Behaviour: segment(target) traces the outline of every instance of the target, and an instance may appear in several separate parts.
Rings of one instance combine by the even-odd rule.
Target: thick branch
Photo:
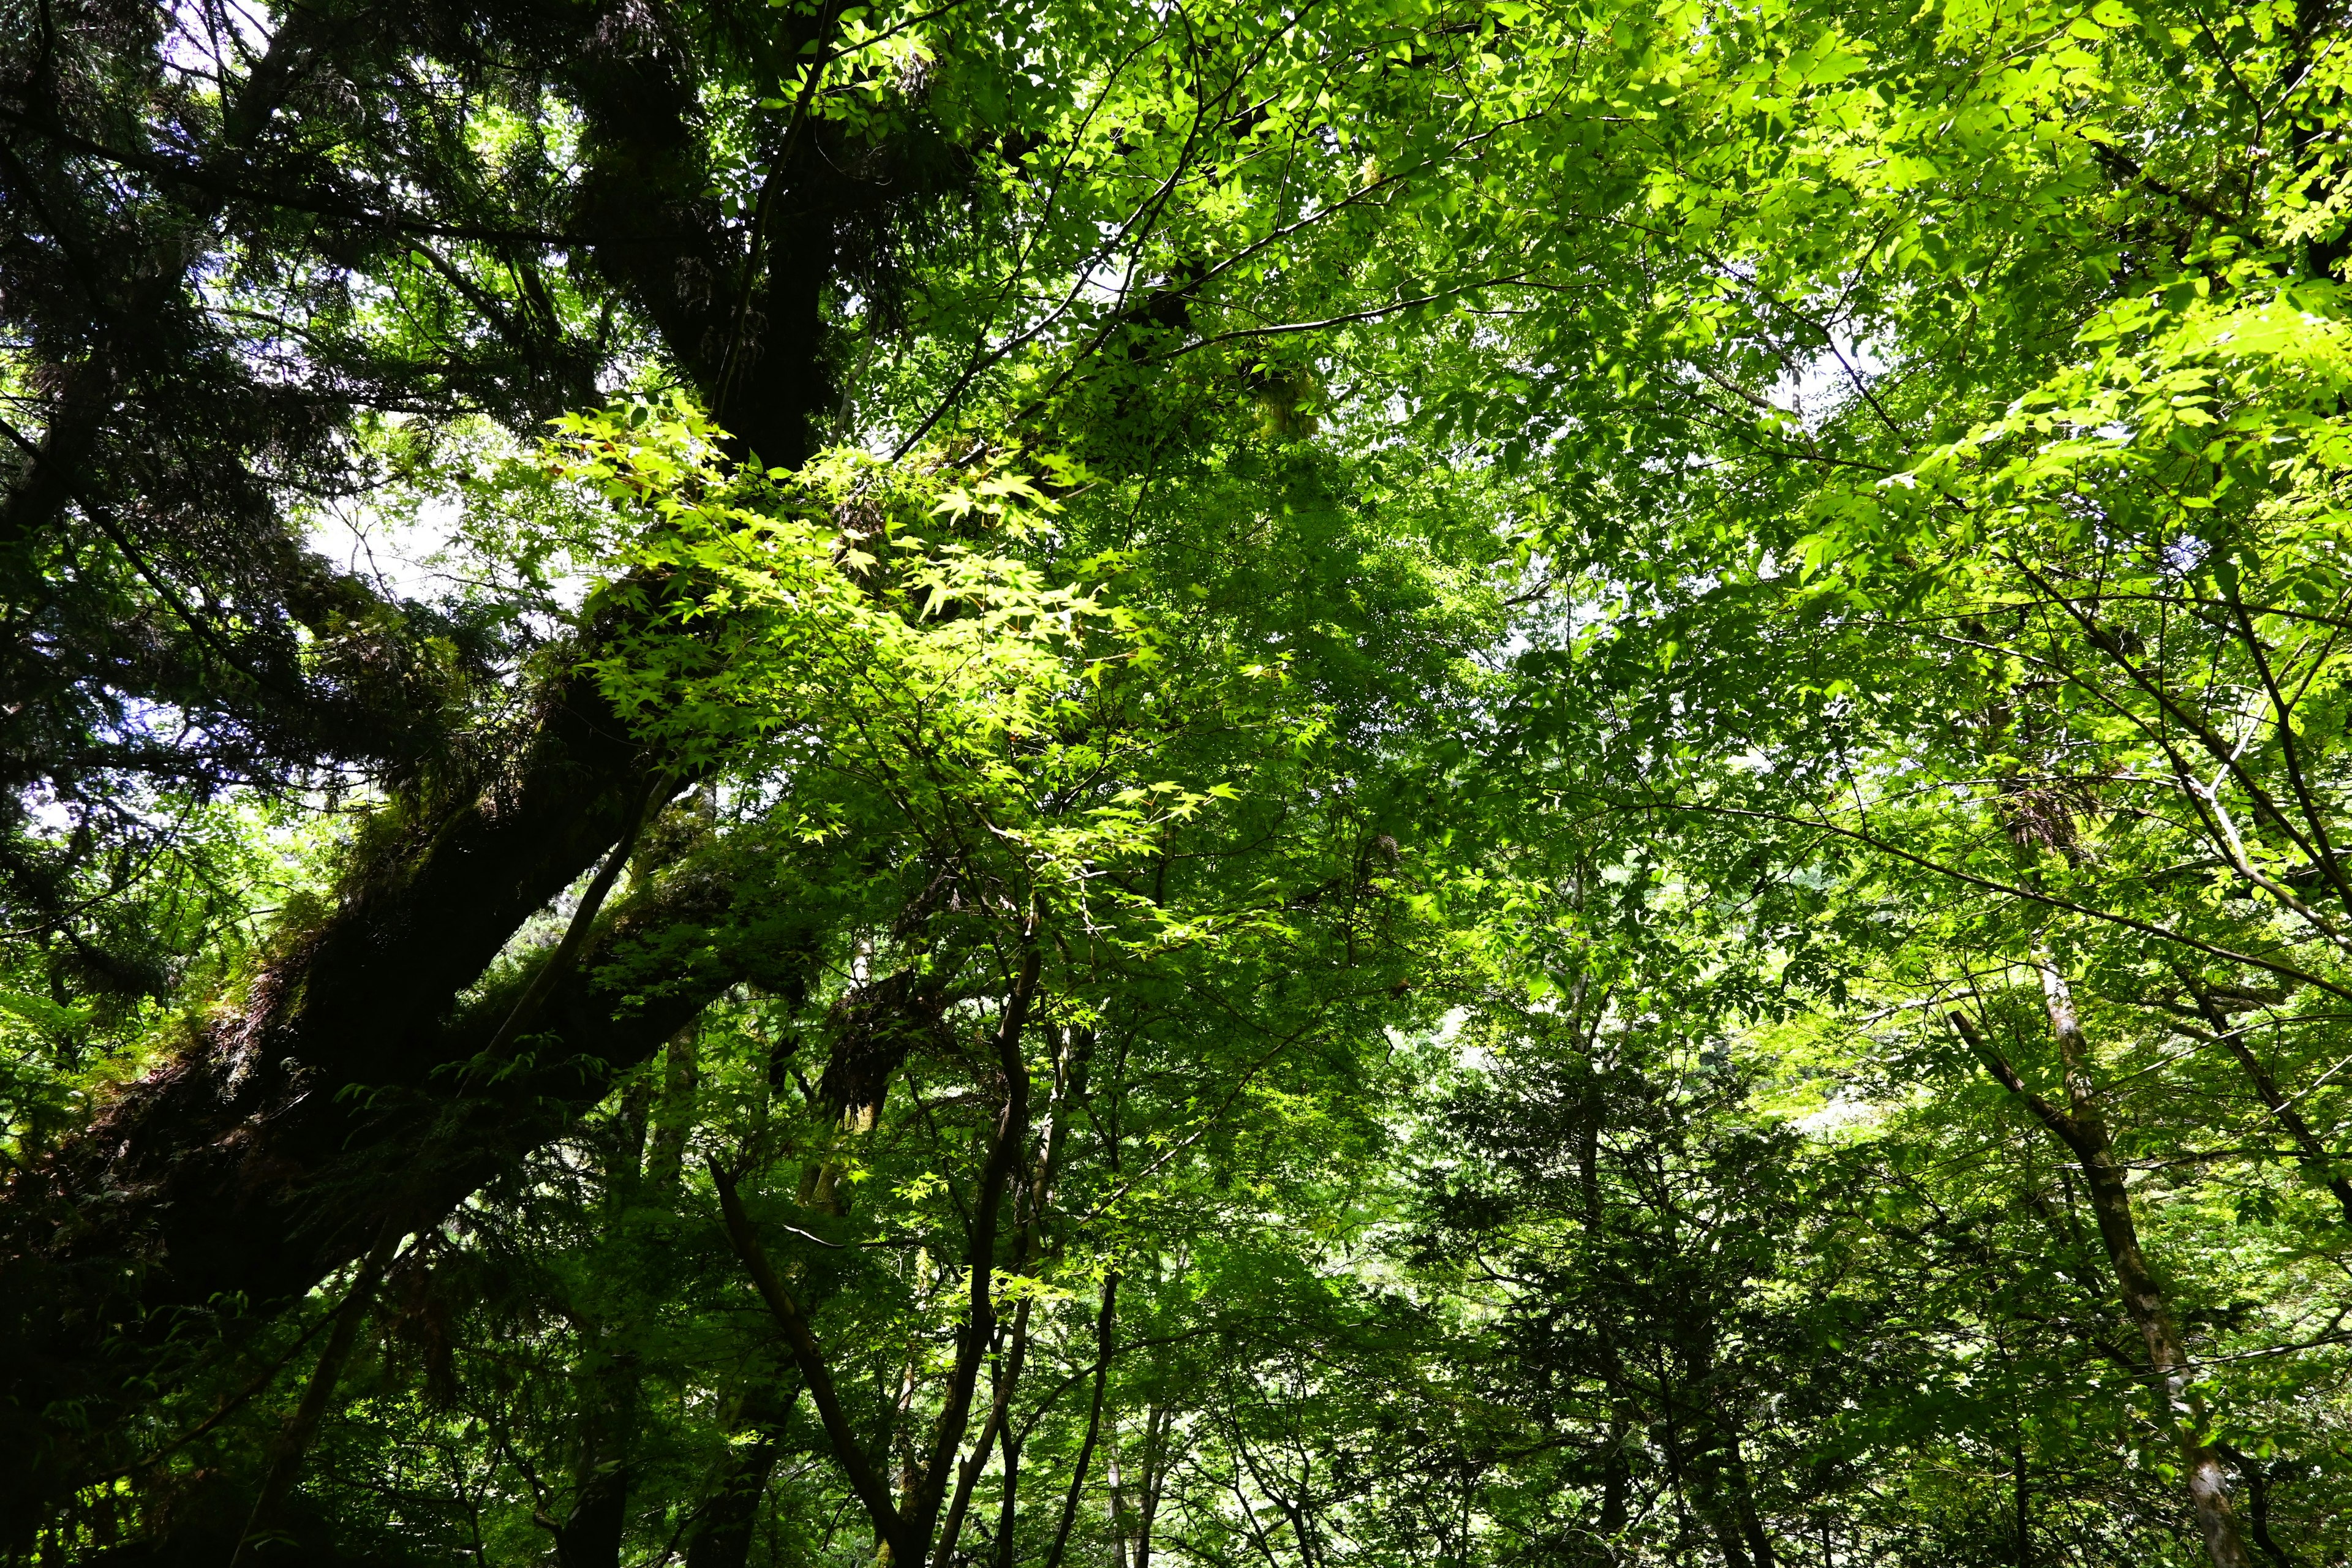
[[[805,915],[763,883],[772,853],[716,847],[647,886],[601,923],[585,963],[572,966],[548,993],[537,1028],[555,1048],[509,1062],[463,1094],[450,1088],[510,1012],[523,977],[504,984],[454,1024],[414,1016],[396,978],[373,993],[382,1024],[327,993],[325,975],[348,984],[348,972],[293,957],[263,973],[252,1010],[215,1031],[44,1166],[18,1175],[1,1215],[7,1252],[0,1257],[0,1442],[46,1459],[0,1475],[0,1500],[27,1509],[121,1463],[99,1440],[126,1426],[108,1420],[53,1430],[37,1413],[78,1402],[86,1412],[133,1405],[155,1396],[142,1374],[143,1349],[212,1306],[215,1290],[243,1293],[249,1320],[260,1321],[359,1254],[390,1214],[418,1229],[562,1132],[624,1071],[650,1057],[711,997],[742,977],[788,988],[806,957]],[[329,1036],[312,1058],[240,1065],[225,1049],[269,1015],[270,988],[310,982],[312,1012],[348,1026],[365,1060]],[[310,1019],[280,1001],[285,1038],[309,1047]],[[658,963],[664,978],[649,985],[642,971]]]
[[[2241,1066],[2262,1101],[2293,1141],[2303,1159],[2322,1172],[2330,1192],[2338,1199],[2347,1226],[2352,1226],[2352,1182],[2337,1170],[2333,1156],[2243,1037],[2243,1030],[2232,1025],[2212,991],[2200,984],[2184,969],[2177,969],[2214,1033],[2210,1037],[2199,1037],[2221,1043]]]

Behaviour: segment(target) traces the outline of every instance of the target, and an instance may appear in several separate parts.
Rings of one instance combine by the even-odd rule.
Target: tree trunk
[[[231,1566],[268,1552],[268,1537],[278,1522],[278,1512],[291,1490],[359,1333],[359,1330],[401,1237],[388,1223],[362,1263],[334,1317],[329,1338],[297,1408],[283,1427],[266,1479],[232,1555]]]
[[[935,1568],[948,1568],[957,1552],[971,1497],[1008,1418],[1011,1400],[1024,1366],[1032,1300],[1025,1297],[1017,1308],[996,1373],[991,1408],[968,1458],[959,1467],[953,1497],[940,1530],[933,1560]],[[1007,1446],[1007,1496],[1016,1453]],[[912,1492],[911,1464],[908,1481],[901,1493]]]
[[[757,1522],[759,1509],[782,1449],[784,1426],[791,1408],[789,1403],[774,1426],[761,1425],[760,1436],[753,1444],[733,1450],[688,1542],[685,1556],[686,1568],[746,1568]]]
[[[264,1312],[292,1300],[355,1254],[388,1215],[380,1192],[362,1204],[326,1173],[349,1169],[349,1148],[371,1143],[370,1088],[427,1093],[429,1070],[452,1059],[437,1013],[488,966],[511,932],[613,843],[645,778],[600,697],[583,680],[558,698],[517,784],[467,800],[436,822],[412,816],[405,846],[353,879],[336,912],[292,942],[251,983],[244,1010],[215,1025],[184,1054],[122,1090],[89,1131],[11,1179],[0,1217],[0,1293],[12,1304],[0,1388],[0,1445],[26,1454],[52,1449],[68,1468],[78,1444],[28,1426],[27,1415],[61,1399],[111,1400],[121,1385],[99,1363],[99,1344],[223,1297],[240,1294]],[[63,1478],[36,1464],[0,1479],[0,1496],[15,1506]]]
[[[2192,1511],[2216,1568],[2252,1568],[2237,1528],[2221,1458],[2206,1441],[2206,1416],[2161,1284],[2146,1259],[2138,1239],[2124,1171],[2113,1151],[2090,1065],[2090,1054],[2068,985],[2046,953],[2035,955],[2045,1010],[2059,1051],[2070,1109],[2063,1110],[2028,1091],[2020,1078],[1963,1013],[1949,1015],[1961,1034],[2011,1093],[2027,1103],[2056,1140],[2073,1154],[2088,1189],[2089,1200],[2126,1315],[2139,1332],[2147,1354],[2157,1419],[2169,1426],[2179,1455]]]
[[[648,1199],[667,1205],[674,1200],[682,1173],[685,1145],[695,1123],[696,1101],[699,1085],[698,1024],[691,1022],[671,1037],[666,1048],[663,1087],[653,1118],[645,1178]]]
[[[396,1205],[419,1225],[563,1127],[604,1085],[550,1073],[443,1120],[481,1139],[468,1157],[423,1175],[403,1170],[420,1129],[449,1106],[449,1066],[481,1048],[482,1031],[445,1027],[445,1014],[516,931],[612,845],[650,769],[589,678],[572,674],[536,693],[537,726],[489,779],[386,812],[332,915],[280,941],[237,1010],[112,1100],[90,1129],[10,1178],[0,1202],[0,1452],[33,1457],[0,1470],[0,1529],[13,1535],[110,1458],[101,1446],[124,1428],[114,1414],[147,1402],[138,1351],[227,1300],[268,1315],[357,1257]],[[567,226],[594,237],[516,262],[527,272],[559,258],[642,312],[679,367],[737,434],[735,450],[785,468],[805,461],[829,400],[821,305],[844,225],[906,202],[913,185],[854,174],[833,127],[766,150],[799,222],[793,231],[748,253],[712,191],[698,77],[671,27],[646,26],[622,3],[453,10],[426,0],[394,26],[294,6],[276,21],[268,54],[223,89],[223,132],[187,161],[236,182],[234,197],[164,181],[183,225],[276,223],[302,193],[251,166],[247,141],[302,69],[352,87],[366,112],[381,76],[404,74],[418,26],[562,93],[580,117],[581,168]],[[77,474],[95,464],[91,495],[124,494],[121,440],[109,441],[110,371],[102,354],[59,385],[39,453],[0,503],[0,533],[30,531],[68,505]],[[636,1017],[614,1021],[612,997],[571,986],[598,1021],[564,1048],[631,1066],[699,1007],[701,996],[652,996]],[[523,349],[539,398],[593,395],[596,345],[571,341],[551,319]],[[396,181],[418,216],[530,228],[562,216],[501,209],[454,214],[431,181]],[[782,13],[777,48],[824,51],[808,21]],[[175,321],[194,318],[194,296],[168,291]],[[331,252],[344,264],[352,233],[338,221]],[[520,426],[553,411],[531,403]]]
[[[590,1468],[578,1487],[568,1515],[555,1531],[556,1561],[560,1568],[617,1568],[625,1532],[630,1478],[624,1454],[604,1461],[593,1458],[600,1448],[617,1444],[624,1433],[598,1434],[603,1440],[591,1449]]]
[[[1078,1455],[1074,1461],[1057,1527],[1045,1560],[1045,1568],[1061,1568],[1067,1541],[1076,1517],[1091,1459],[1102,1430],[1108,1369],[1115,1347],[1116,1300],[1119,1277],[1115,1268],[1106,1274],[1097,1323],[1097,1355],[1087,1424]]]
[[[2012,1477],[2015,1542],[2017,1568],[2031,1568],[2031,1544],[2028,1485],[2025,1450],[2021,1436],[2014,1449]]]
[[[1776,1568],[1776,1554],[1755,1505],[1752,1489],[1738,1429],[1728,1422],[1723,1422],[1727,1476],[1729,1486],[1734,1517],[1758,1568]]]
[[[1021,1043],[1039,980],[1042,955],[1032,937],[1003,1006],[994,1043],[1006,1099],[975,1192],[968,1258],[970,1293],[967,1319],[960,1332],[957,1357],[946,1388],[941,1414],[908,1515],[908,1538],[916,1552],[906,1560],[914,1568],[933,1536],[967,1427],[974,1386],[997,1321],[992,1278],[996,1268],[1000,1214],[1029,1131],[1029,1081]],[[1009,1493],[1014,1479],[1008,1473],[1005,1483]]]
[[[1160,1451],[1170,1416],[1166,1405],[1155,1404],[1148,1410],[1142,1457],[1141,1495],[1135,1538],[1134,1568],[1150,1568],[1152,1532],[1166,1476]]]
[[[1118,1433],[1114,1423],[1106,1452],[1106,1475],[1108,1517],[1112,1541],[1112,1568],[1129,1568],[1129,1517],[1120,1463]]]
[[[1630,1425],[1622,1408],[1612,1415],[1606,1435],[1607,1448],[1603,1459],[1603,1495],[1596,1531],[1605,1540],[1612,1540],[1623,1532],[1628,1521],[1628,1496],[1631,1476],[1624,1448]]]
[[[1001,1487],[994,1552],[995,1568],[1015,1568],[1017,1503],[1024,1445],[1008,1426],[1000,1427],[1002,1468]]]

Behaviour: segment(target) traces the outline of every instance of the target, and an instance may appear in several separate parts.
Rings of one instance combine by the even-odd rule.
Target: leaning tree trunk
[[[363,1090],[431,1092],[431,1073],[451,1058],[442,1016],[451,998],[482,973],[523,920],[548,902],[614,841],[646,780],[635,751],[593,689],[576,682],[553,695],[528,757],[513,776],[459,802],[409,813],[395,844],[353,878],[334,914],[287,940],[247,985],[244,1005],[195,1037],[179,1055],[123,1091],[88,1131],[11,1178],[0,1205],[0,1447],[49,1458],[0,1476],[0,1498],[10,1512],[71,1463],[78,1445],[47,1429],[41,1413],[58,1400],[110,1404],[119,1393],[99,1357],[105,1343],[233,1296],[261,1310],[296,1297],[361,1250],[389,1215],[378,1198],[334,1197],[325,1187],[378,1118]]]
[[[419,1229],[563,1129],[726,986],[749,974],[789,989],[806,944],[762,892],[777,858],[717,846],[664,874],[600,921],[591,954],[548,990],[531,1030],[554,1045],[540,1067],[517,1058],[488,1081],[455,1087],[514,1008],[516,985],[500,988],[454,1021],[445,1016],[453,997],[484,973],[513,931],[606,850],[646,786],[638,763],[591,692],[560,692],[519,775],[421,823],[356,879],[335,913],[285,945],[247,987],[246,1003],[118,1098],[89,1130],[13,1177],[0,1198],[0,1449],[26,1458],[0,1471],[0,1529],[19,1534],[59,1495],[133,1458],[110,1447],[118,1415],[156,1396],[142,1381],[156,1354],[205,1321],[234,1333],[223,1300],[258,1321],[359,1255],[386,1225]],[[603,978],[603,959],[681,927],[705,931],[700,958],[657,988]],[[744,921],[765,921],[745,941],[728,932]]]
[[[2069,987],[2047,954],[2035,954],[2047,1015],[2060,1055],[2069,1104],[2064,1110],[2028,1090],[2019,1076],[1965,1014],[1949,1015],[1963,1037],[2009,1091],[2028,1105],[2054,1138],[2073,1155],[2089,1191],[2092,1207],[2126,1315],[2139,1332],[2146,1351],[2158,1419],[2168,1425],[2178,1450],[2194,1516],[2216,1568],[2252,1568],[2239,1534],[2222,1460],[2209,1441],[2207,1417],[2164,1290],[2141,1248],[2122,1165],[2115,1154],[2090,1065],[2090,1054]]]

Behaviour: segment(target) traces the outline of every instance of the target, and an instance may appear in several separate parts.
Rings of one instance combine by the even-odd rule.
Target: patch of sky
[[[1770,399],[1777,407],[1792,416],[1808,433],[1818,432],[1827,421],[1860,398],[1864,389],[1891,368],[1876,344],[1842,330],[1832,328],[1829,343],[1801,360],[1776,384]]]

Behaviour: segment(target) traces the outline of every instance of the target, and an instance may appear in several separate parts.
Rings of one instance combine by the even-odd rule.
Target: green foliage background
[[[418,1168],[478,1155],[478,1100],[543,1097],[551,1120],[453,1210],[399,1225],[294,1304],[222,1298],[121,1352],[133,1403],[42,1412],[82,1468],[0,1552],[28,1562],[815,1563],[905,1554],[856,1479],[870,1469],[935,1563],[1377,1564],[2352,1563],[2352,664],[2343,17],[2321,4],[1391,4],[1126,7],[1025,0],[997,6],[660,6],[696,77],[693,171],[749,261],[724,354],[698,366],[656,307],[465,227],[305,270],[258,231],[198,244],[210,310],[398,385],[336,426],[344,490],[262,473],[292,527],[373,529],[424,574],[284,630],[286,668],[412,719],[424,743],[207,750],[278,668],[232,639],[148,699],[76,675],[19,749],[0,953],[0,1112],[19,1195],[134,1082],[208,1051],[452,798],[495,800],[561,684],[592,687],[656,782],[606,866],[526,923],[450,1012],[506,1021],[461,1070],[344,1091],[426,1103]],[[320,212],[430,176],[555,194],[589,184],[599,131],[554,87],[479,85],[428,37],[400,56],[443,139],[425,151],[320,128],[281,160]],[[906,197],[817,294],[814,451],[774,462],[739,425],[759,247],[793,244],[784,167],[803,136]],[[14,637],[271,613],[58,533],[10,542]],[[100,97],[132,143],[233,109],[231,49],[192,7]],[[614,1065],[538,1007],[535,976],[578,970],[622,1020],[689,996],[694,1018],[647,1061]],[[0,347],[17,446],[39,450],[59,356],[30,337]],[[499,325],[537,312],[581,353],[585,380],[506,365]],[[796,1318],[838,1400],[822,1411]],[[256,8],[247,45],[298,23]]]

